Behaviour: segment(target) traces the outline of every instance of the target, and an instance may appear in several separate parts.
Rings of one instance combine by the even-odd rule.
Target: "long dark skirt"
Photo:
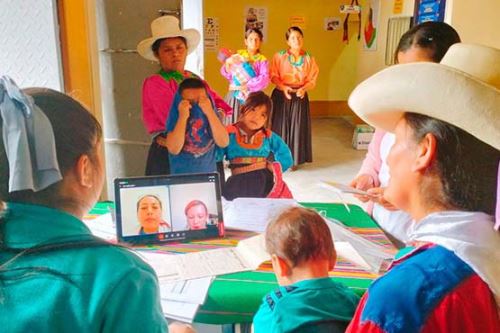
[[[146,176],[153,175],[166,175],[170,174],[169,160],[168,155],[168,150],[164,147],[155,142],[153,138],[153,141],[149,149],[146,166],[145,174]]]
[[[310,112],[308,95],[306,94],[301,100],[295,93],[291,94],[292,100],[287,99],[282,91],[275,88],[272,93],[271,99],[273,103],[272,118],[272,131],[280,135],[290,148],[294,161],[294,165],[298,165],[307,162],[312,162],[311,126]]]
[[[223,120],[224,125],[230,125],[237,122],[238,120],[239,111],[241,104],[233,95],[233,91],[229,91],[224,100],[233,110],[233,114],[230,116],[226,116]]]
[[[237,175],[230,176],[227,180],[222,191],[224,198],[228,200],[232,200],[236,198],[243,197],[265,198],[271,190],[274,184],[274,180],[272,172],[266,168]]]

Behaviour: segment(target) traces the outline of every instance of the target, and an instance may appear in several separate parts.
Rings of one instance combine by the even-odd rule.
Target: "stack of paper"
[[[252,231],[261,233],[265,231],[267,224],[281,212],[290,207],[298,206],[297,200],[291,199],[278,199],[256,198],[238,198],[231,201],[226,201],[223,206],[224,220],[225,227],[241,230]]]
[[[340,222],[336,220],[328,218],[324,218],[335,240],[335,246],[338,254],[374,273],[379,273],[387,268],[394,258],[394,254],[392,250],[387,249],[382,246],[364,238],[350,230]],[[337,243],[343,243],[344,243],[337,248]],[[362,261],[359,260],[361,257]]]
[[[146,262],[152,266],[161,282],[170,281],[189,280],[204,277],[211,277],[219,275],[244,271],[255,270],[265,261],[270,260],[270,257],[265,250],[264,235],[259,235],[240,241],[236,247],[224,248],[184,254],[178,255],[165,255],[149,253],[143,257]]]
[[[207,277],[195,279],[173,281],[169,277],[173,276],[175,271],[175,276],[178,276],[174,258],[181,255],[172,255],[163,253],[149,252],[136,252],[139,256],[153,267],[159,278],[159,282],[161,302],[163,312],[166,317],[180,321],[192,323],[198,309],[205,301],[213,277]]]

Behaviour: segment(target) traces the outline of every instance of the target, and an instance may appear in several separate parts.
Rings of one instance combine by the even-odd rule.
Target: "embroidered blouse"
[[[268,129],[264,129],[257,132],[250,138],[235,124],[227,126],[227,128],[229,135],[229,145],[224,148],[218,148],[217,153],[217,160],[220,161],[225,158],[230,161],[236,158],[247,157],[263,157],[267,158],[272,152],[274,156],[274,160],[280,163],[282,168],[283,172],[292,166],[293,160],[290,150],[284,141],[279,136]]]
[[[306,84],[311,83],[314,88],[319,72],[319,68],[314,58],[307,52],[302,50],[298,58],[296,58],[291,54],[289,50],[282,50],[274,55],[270,68],[270,80],[276,85],[281,84],[294,87],[300,87]]]
[[[176,71],[168,73],[162,71],[145,79],[142,90],[142,116],[145,127],[150,134],[155,135],[165,131],[165,124],[176,92],[179,84],[183,79],[193,77],[199,78],[197,75],[189,71],[182,73]],[[214,101],[217,109],[222,109],[226,115],[232,114],[232,109],[216,92],[211,89],[204,80],[207,91]]]

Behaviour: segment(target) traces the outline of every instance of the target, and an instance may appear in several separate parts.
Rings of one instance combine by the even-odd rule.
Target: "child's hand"
[[[179,112],[179,119],[187,120],[189,117],[192,106],[189,100],[182,100],[179,104],[178,108]]]
[[[203,95],[205,96],[200,96],[198,103],[198,104],[205,115],[207,115],[214,112],[211,101],[208,97],[209,96]]]

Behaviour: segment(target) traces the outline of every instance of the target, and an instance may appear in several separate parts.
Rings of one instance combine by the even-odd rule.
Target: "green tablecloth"
[[[270,291],[274,289],[278,286],[275,276],[269,272],[260,272],[252,271],[218,276],[211,285],[207,299],[199,311],[195,319],[196,322],[212,324],[222,324],[251,322],[254,314],[260,305],[264,296]],[[315,209],[329,217],[334,218],[342,222],[347,226],[351,227],[366,228],[378,228],[374,221],[358,206],[350,205],[351,213],[347,211],[344,205],[338,204],[314,203],[300,203],[304,206]],[[333,277],[335,281],[343,282],[357,293],[362,296],[373,279]]]

